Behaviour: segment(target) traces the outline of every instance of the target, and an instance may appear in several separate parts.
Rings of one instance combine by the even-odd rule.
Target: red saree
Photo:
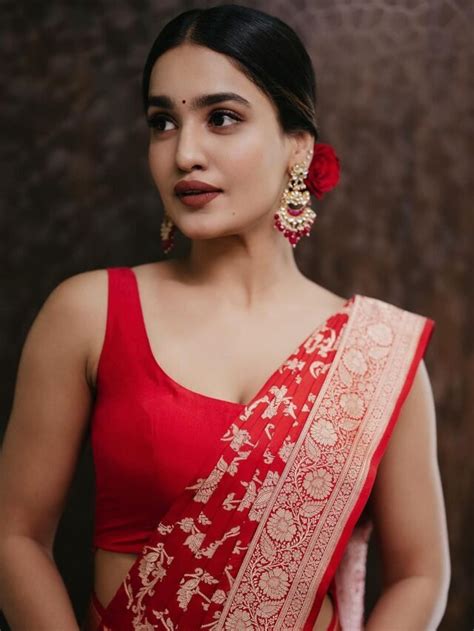
[[[196,482],[185,489],[161,520],[101,617],[98,631],[150,631],[156,629],[258,630],[269,629],[311,631],[330,585],[334,586],[341,629],[362,629],[366,547],[372,524],[355,527],[369,496],[380,461],[434,327],[435,321],[373,298],[356,294],[335,314],[319,326],[274,373],[221,437],[222,451],[217,462],[206,464]]]

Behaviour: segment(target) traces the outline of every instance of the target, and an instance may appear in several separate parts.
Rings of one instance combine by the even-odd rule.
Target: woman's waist
[[[134,563],[138,555],[134,553],[129,553],[119,552],[96,548],[94,556],[94,593],[99,602],[104,606],[110,602]]]
[[[82,627],[81,631],[94,631],[98,624],[95,620],[100,619],[105,608],[112,599],[137,558],[137,554],[118,552],[96,548],[94,559],[94,587],[89,606],[87,627]],[[311,631],[337,631],[338,616],[336,602],[329,590],[324,597],[316,620]]]

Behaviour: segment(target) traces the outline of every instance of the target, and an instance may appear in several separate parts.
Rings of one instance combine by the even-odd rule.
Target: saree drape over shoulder
[[[245,630],[311,630],[331,583],[335,588],[340,625],[343,630],[355,631],[362,627],[366,553],[372,522],[356,525],[368,500],[378,467],[433,330],[435,321],[371,297],[356,294],[336,313],[319,326],[275,372],[221,436],[222,450],[215,462],[206,462],[199,476],[181,494],[159,522],[127,576],[104,611],[98,629],[104,631],[168,629]]]

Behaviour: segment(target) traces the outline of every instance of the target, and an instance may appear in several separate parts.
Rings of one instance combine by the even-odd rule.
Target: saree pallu
[[[374,298],[355,294],[333,315],[315,329],[269,379],[222,436],[222,451],[216,463],[206,463],[197,479],[182,492],[159,522],[108,606],[101,610],[98,631],[134,631],[205,629],[209,631],[294,630],[311,631],[329,589],[337,602],[335,628],[354,631],[362,628],[366,554],[372,523],[356,524],[368,500],[381,459],[435,325],[435,321]]]

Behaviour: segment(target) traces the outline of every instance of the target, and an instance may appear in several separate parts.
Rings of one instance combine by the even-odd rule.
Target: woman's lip
[[[192,207],[199,207],[205,205],[219,195],[223,191],[205,191],[199,194],[183,195],[178,195],[178,198],[186,205]]]

